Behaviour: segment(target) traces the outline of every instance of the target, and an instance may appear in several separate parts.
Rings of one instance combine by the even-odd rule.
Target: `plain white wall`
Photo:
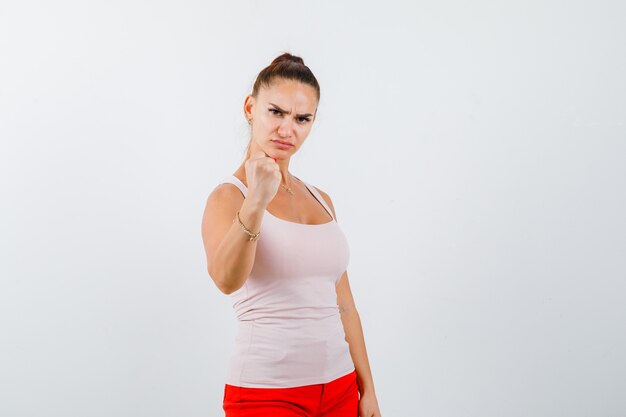
[[[241,163],[249,133],[241,108],[258,72],[284,50],[303,57],[321,83],[321,102],[314,130],[289,167],[292,172],[330,194],[351,248],[350,279],[363,324],[378,397],[383,416],[503,416],[626,416],[626,303],[626,167],[626,6],[620,1],[442,2],[155,1],[1,1],[0,6],[0,237],[0,416],[220,416],[226,361],[234,342],[235,318],[228,298],[217,290],[207,273],[199,226],[206,198],[215,185]]]

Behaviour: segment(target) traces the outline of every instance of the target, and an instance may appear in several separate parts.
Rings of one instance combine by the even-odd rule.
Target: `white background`
[[[283,1],[0,1],[0,280],[0,416],[151,416],[220,416],[227,357],[234,342],[235,319],[228,298],[217,290],[207,273],[200,231],[201,216],[208,193],[241,163],[249,135],[242,104],[259,71],[285,50],[302,57],[321,83],[321,102],[313,131],[290,165],[291,172],[330,194],[351,249],[350,280],[363,325],[382,416],[501,417],[626,416],[626,300],[626,6],[620,1],[441,2]]]

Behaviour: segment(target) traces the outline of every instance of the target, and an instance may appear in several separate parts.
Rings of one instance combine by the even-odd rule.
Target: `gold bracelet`
[[[261,232],[260,230],[257,234],[256,232],[256,234],[250,231],[242,222],[239,216],[239,210],[237,213],[237,218],[239,222],[239,223],[244,230],[250,237],[249,236],[249,241],[254,241],[258,240]]]

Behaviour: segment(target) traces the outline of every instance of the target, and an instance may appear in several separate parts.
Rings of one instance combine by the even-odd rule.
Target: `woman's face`
[[[252,119],[252,134],[251,153],[262,150],[271,157],[279,159],[289,159],[303,144],[311,129],[315,116],[317,105],[316,90],[310,85],[291,80],[276,80],[270,88],[261,88],[256,99],[250,95],[246,97],[244,108],[247,117]],[[281,145],[278,141],[287,142],[288,146]]]

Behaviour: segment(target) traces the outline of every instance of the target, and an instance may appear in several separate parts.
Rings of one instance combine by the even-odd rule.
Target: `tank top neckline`
[[[266,207],[265,212],[267,213],[273,218],[279,221],[287,224],[291,224],[301,226],[326,226],[335,223],[334,217],[325,206],[322,202],[318,200],[317,196],[315,194],[311,189],[307,183],[294,176],[296,178],[302,182],[313,195],[320,205],[327,211],[329,215],[331,215],[332,220],[325,223],[315,224],[310,224],[295,222],[283,219],[273,215]],[[247,188],[243,182],[238,178],[234,175],[230,175],[229,178],[236,180],[247,192]]]

